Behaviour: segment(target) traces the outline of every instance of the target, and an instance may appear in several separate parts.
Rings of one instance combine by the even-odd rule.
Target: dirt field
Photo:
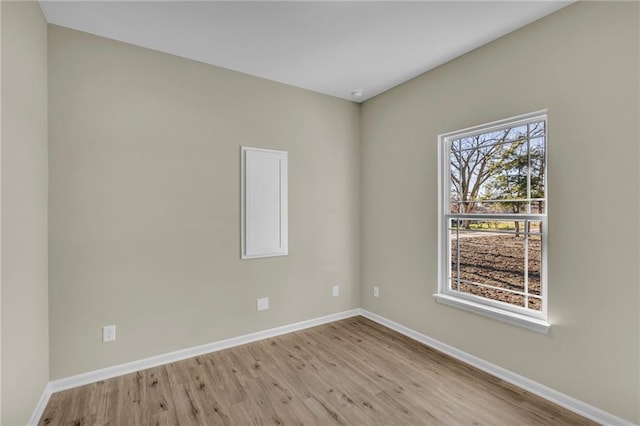
[[[524,238],[512,235],[472,232],[464,234],[460,239],[460,278],[466,280],[501,288],[524,292]],[[540,295],[541,245],[539,237],[534,236],[529,239],[528,261],[529,293],[533,295]],[[524,307],[524,297],[519,295],[495,289],[490,289],[477,286],[471,284],[461,283],[458,290]],[[455,286],[457,258],[457,241],[454,234],[451,241],[452,249],[452,271]],[[529,309],[541,310],[540,299],[529,298]]]

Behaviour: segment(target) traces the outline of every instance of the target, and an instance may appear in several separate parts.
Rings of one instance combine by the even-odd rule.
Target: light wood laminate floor
[[[362,317],[356,317],[142,371],[53,394],[40,421],[39,425],[235,425],[271,424],[344,425],[485,425],[594,424],[579,416]]]

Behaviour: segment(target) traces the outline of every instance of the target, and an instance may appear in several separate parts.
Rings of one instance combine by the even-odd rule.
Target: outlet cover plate
[[[334,297],[338,297],[339,295],[339,286],[333,286],[332,292],[333,296]]]
[[[269,310],[269,298],[267,297],[263,297],[265,298],[258,298],[257,301],[257,311]]]
[[[375,286],[374,285],[373,291],[374,297],[379,297],[379,287]]]
[[[111,326],[107,326],[103,327],[102,332],[102,341],[104,342],[108,342],[115,341],[116,339],[116,326],[114,325],[109,325]]]

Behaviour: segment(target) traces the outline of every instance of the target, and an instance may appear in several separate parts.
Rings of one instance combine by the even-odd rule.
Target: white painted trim
[[[361,309],[361,315],[369,319],[450,356],[514,385],[587,418],[604,425],[632,426],[633,423],[579,400],[522,376],[439,341],[365,309]]]
[[[462,138],[470,136],[480,131],[485,132],[490,132],[502,129],[506,127],[514,127],[521,126],[528,123],[532,123],[537,121],[544,117],[545,121],[549,110],[545,108],[540,110],[510,117],[483,124],[476,125],[459,130],[448,132],[438,135],[438,138]]]
[[[50,398],[52,391],[51,382],[48,382],[36,406],[28,423],[29,426],[37,426],[38,423],[44,412]]]
[[[447,294],[435,294],[433,295],[437,302],[450,306],[485,316],[494,319],[512,324],[534,331],[541,333],[546,334],[551,326],[547,321],[496,308],[483,303],[474,303],[473,301],[464,299]]]
[[[194,357],[241,345],[289,333],[324,324],[360,315],[360,308],[345,311],[295,323],[252,333],[241,336],[193,347],[109,367],[49,382],[50,392],[57,392],[116,377],[142,370]]]

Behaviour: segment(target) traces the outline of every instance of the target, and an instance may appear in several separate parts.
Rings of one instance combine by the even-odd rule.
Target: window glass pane
[[[525,203],[491,204],[493,211],[502,210],[509,213],[518,213],[522,210],[526,211],[526,201],[528,197],[529,171],[531,161],[528,154],[528,145],[526,140],[489,145],[484,145],[479,142],[477,146],[458,151],[452,150],[450,154],[450,200],[462,201],[462,213],[483,212],[477,204],[484,200],[490,201],[511,200],[525,200]],[[536,180],[540,187],[537,192],[543,195],[542,180],[540,172],[536,171]],[[539,169],[544,165],[536,162],[535,166]]]
[[[528,213],[526,208],[528,203],[525,199],[487,199],[482,201],[464,203],[460,203],[461,205],[467,206],[463,212],[469,214],[520,214],[524,215]]]
[[[481,142],[480,136],[475,136],[473,137],[462,138],[455,141],[453,145],[456,148],[451,151],[459,151],[471,149],[478,146]]]
[[[528,224],[528,231],[530,236],[535,236],[537,235],[539,237],[543,230],[542,223],[541,221],[529,221]]]
[[[463,218],[451,219],[449,229],[454,232],[459,227],[461,232],[476,232],[478,237],[499,234],[510,234],[522,237],[525,231],[526,221],[500,220],[496,220],[484,219],[481,216],[472,218]],[[535,234],[540,233],[540,222],[536,221],[531,221],[529,227],[529,232]],[[462,239],[466,235],[461,235]]]
[[[522,140],[526,138],[528,134],[528,130],[527,125],[520,125],[522,126],[513,127],[509,129],[508,128],[508,133],[506,137],[506,140]]]
[[[546,212],[546,202],[543,200],[534,198],[531,202],[531,214],[545,214]]]
[[[489,299],[503,302],[522,307],[524,307],[524,296],[501,290],[490,289],[467,283],[463,283],[460,287],[460,291]]]
[[[528,138],[532,138],[545,135],[545,124],[544,120],[539,122],[529,124],[529,129]]]
[[[496,204],[506,213],[522,213],[526,211],[526,202],[508,202],[508,200],[527,200],[528,196],[528,171],[529,167],[526,140],[502,145],[493,158],[490,165],[490,172],[485,182],[483,182],[480,194],[480,199],[493,200],[505,200],[505,202]]]
[[[539,298],[530,296],[528,300],[528,308],[533,310],[540,311],[542,310],[542,306],[541,299]]]
[[[541,261],[542,255],[541,235],[537,234],[530,234],[528,241],[528,289],[530,294],[541,295]],[[531,224],[532,232],[535,228],[536,223]]]
[[[457,242],[458,232],[456,228],[457,224],[457,219],[452,219],[449,226],[450,232],[450,264],[450,280],[449,282],[450,286],[449,288],[453,290],[457,290],[458,286],[457,277],[458,279],[458,246]]]
[[[528,138],[527,133],[527,125],[520,125],[522,126],[513,127],[501,130],[487,132],[476,135],[456,139],[451,141],[451,151],[479,150],[483,150],[492,146],[497,145],[516,142],[520,143]],[[541,135],[538,131],[536,135]]]
[[[531,139],[529,144],[530,148],[529,159],[529,168],[531,172],[530,180],[531,190],[531,198],[544,198],[546,190],[545,187],[545,138],[539,138]]]
[[[524,239],[522,234],[521,236],[479,231],[469,231],[460,229],[459,234],[459,239],[452,240],[452,255],[457,252],[459,245],[460,267],[458,274],[461,280],[522,292],[524,291]]]

